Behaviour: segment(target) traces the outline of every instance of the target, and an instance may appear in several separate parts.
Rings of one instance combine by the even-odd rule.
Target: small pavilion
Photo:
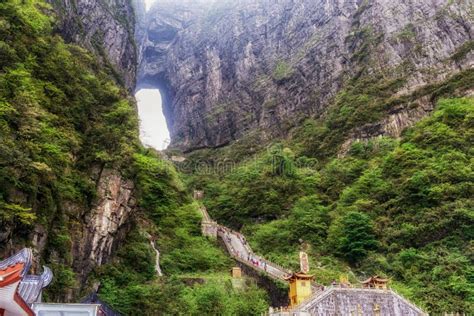
[[[291,274],[286,280],[289,282],[289,294],[290,306],[294,307],[298,305],[307,299],[312,296],[312,288],[311,284],[315,276],[307,274],[303,272],[299,272]]]
[[[388,286],[389,279],[383,278],[382,278],[379,276],[373,276],[366,280],[361,282],[364,288],[376,289],[387,290]]]

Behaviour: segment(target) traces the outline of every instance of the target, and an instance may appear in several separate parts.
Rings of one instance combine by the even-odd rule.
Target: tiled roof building
[[[28,275],[28,271],[30,270],[32,261],[32,253],[31,249],[26,248],[11,257],[0,262],[0,315],[31,316],[35,315],[31,308],[32,304],[41,301],[41,297],[42,289],[48,285],[52,279],[52,271],[45,266],[43,274],[39,275]]]

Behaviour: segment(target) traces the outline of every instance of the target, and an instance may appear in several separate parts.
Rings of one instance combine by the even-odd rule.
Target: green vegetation
[[[406,84],[409,62],[388,77],[376,71],[368,75],[361,69],[356,70],[353,78],[347,80],[324,118],[310,119],[293,131],[293,138],[264,150],[255,134],[222,151],[221,157],[209,150],[191,154],[188,160],[209,159],[213,163],[220,158],[231,157],[243,163],[215,174],[195,174],[183,179],[174,167],[154,152],[138,145],[136,112],[120,77],[110,65],[78,46],[65,43],[53,30],[55,21],[47,16],[50,7],[40,0],[7,0],[0,4],[0,231],[10,231],[16,245],[28,245],[34,226],[45,230],[47,238],[42,260],[54,270],[55,278],[44,297],[57,302],[65,298],[67,288],[79,292],[78,277],[73,270],[72,248],[75,234],[80,230],[84,215],[96,202],[96,173],[105,168],[120,170],[124,178],[134,180],[139,207],[126,240],[109,263],[95,270],[84,290],[95,281],[101,281],[100,297],[126,316],[139,310],[145,315],[255,315],[267,311],[267,295],[250,281],[241,289],[234,289],[227,274],[232,262],[215,241],[201,237],[198,207],[186,193],[192,187],[206,190],[205,203],[213,217],[222,223],[243,231],[254,249],[271,260],[294,270],[298,269],[298,251],[303,248],[310,254],[312,272],[319,282],[326,284],[346,273],[353,283],[367,275],[380,274],[391,277],[395,288],[433,313],[474,310],[473,251],[473,141],[474,98],[445,99],[473,87],[474,70],[466,70],[441,83],[429,85],[406,95],[393,97]],[[337,151],[351,131],[367,123],[377,122],[396,106],[415,106],[421,96],[438,104],[434,113],[403,134],[399,141],[386,138],[353,144],[347,156],[336,158]],[[379,38],[373,31],[354,25],[354,32],[348,40],[357,41],[352,60],[366,63]],[[287,62],[279,61],[271,75],[278,81],[290,79],[294,70]],[[161,252],[161,265],[166,277],[156,278],[154,250],[151,241]],[[451,59],[461,61],[472,49],[472,43],[466,43]],[[357,14],[361,14],[371,4],[364,0]],[[270,98],[264,106],[270,110],[277,104]],[[217,108],[216,117],[226,112],[228,105]],[[263,87],[269,78],[259,78],[258,87]],[[257,154],[253,159],[244,156],[249,153]],[[407,31],[403,38],[413,36]]]
[[[207,193],[206,203],[213,217],[224,223],[243,229],[253,247],[271,260],[294,269],[298,267],[297,251],[301,248],[306,249],[311,257],[313,271],[320,280],[327,283],[341,274],[348,274],[353,282],[370,274],[383,274],[394,279],[394,287],[431,312],[452,311],[471,311],[474,306],[474,284],[472,280],[472,241],[474,229],[472,194],[474,193],[472,162],[472,130],[474,115],[474,98],[440,100],[434,114],[407,131],[399,142],[384,138],[365,143],[355,143],[347,157],[305,164],[301,162],[312,158],[295,155],[292,150],[283,146],[275,146],[254,161],[248,162],[219,180],[209,177],[202,183],[192,182],[191,185],[200,185]],[[288,142],[288,147],[301,148],[294,138]]]
[[[94,169],[111,168],[123,169],[124,175],[132,176],[134,171],[129,166],[133,160],[133,153],[138,149],[137,120],[132,102],[126,97],[126,92],[111,79],[108,69],[101,66],[91,54],[77,46],[65,44],[61,38],[52,33],[53,20],[41,12],[51,10],[43,1],[15,1],[11,0],[0,4],[0,103],[0,222],[2,228],[11,229],[15,243],[27,245],[34,224],[44,228],[48,236],[43,260],[53,268],[56,277],[47,294],[50,299],[59,299],[65,295],[65,289],[77,288],[76,276],[72,269],[71,236],[77,228],[82,211],[90,209],[96,197],[95,183],[90,175]]]
[[[96,279],[100,279],[103,285],[99,295],[120,312],[126,315],[133,315],[138,309],[147,314],[194,315],[212,314],[231,315],[239,315],[236,311],[253,311],[259,314],[267,309],[267,295],[250,283],[243,290],[236,290],[231,287],[229,277],[224,277],[223,272],[227,275],[232,263],[215,242],[202,237],[200,229],[200,218],[197,205],[191,202],[184,192],[183,184],[172,165],[159,159],[150,152],[136,154],[136,161],[138,172],[137,182],[139,189],[139,205],[144,211],[144,222],[130,234],[125,245],[121,248],[115,262],[102,266],[97,272]],[[149,246],[148,236],[155,235],[157,248],[161,251],[160,265],[166,277],[156,278],[154,269],[155,255]],[[186,277],[191,274],[196,277]]]
[[[215,124],[218,123],[218,120],[226,117],[227,114],[233,110],[233,105],[230,103],[221,103],[213,106],[212,108],[206,116],[206,120],[211,124]]]
[[[463,60],[466,56],[474,50],[474,39],[463,44],[455,53],[451,58],[454,61],[459,62]]]
[[[211,209],[211,216],[221,218],[223,223],[235,228],[239,228],[244,223],[260,219],[271,220],[287,213],[290,206],[295,202],[296,198],[304,193],[308,193],[314,190],[317,179],[305,169],[300,170],[293,167],[292,153],[277,146],[258,159],[238,168],[228,176],[229,181],[205,183],[205,179],[201,178],[190,184],[196,186],[205,185],[206,197],[205,203]]]
[[[378,122],[387,115],[387,111],[401,105],[408,107],[416,107],[420,98],[425,97],[434,102],[440,98],[445,97],[468,90],[474,83],[474,72],[471,68],[463,71],[440,83],[425,86],[409,94],[395,97],[393,95],[404,86],[406,81],[404,75],[395,78],[385,79],[382,74],[355,78],[348,81],[345,88],[338,94],[328,112],[322,119],[308,119],[293,131],[295,151],[300,155],[315,157],[322,161],[326,161],[337,154],[340,146],[349,135],[352,130],[365,124]]]
[[[133,159],[132,154],[137,148],[137,121],[131,101],[127,99],[124,91],[111,80],[107,69],[100,66],[90,54],[80,47],[65,44],[61,38],[52,33],[53,20],[41,12],[51,10],[43,1],[12,1],[3,1],[0,5],[0,129],[0,220],[2,229],[11,229],[14,242],[27,245],[33,225],[39,225],[47,231],[48,235],[44,260],[52,265],[57,275],[48,296],[55,299],[74,284],[74,274],[70,268],[72,263],[70,235],[79,219],[81,210],[90,209],[95,197],[95,185],[89,174],[95,168],[122,168],[125,173],[132,173],[127,167]]]
[[[361,260],[367,257],[370,250],[376,250],[378,245],[374,231],[374,226],[370,217],[364,213],[352,211],[342,216],[335,221],[331,227],[327,243],[333,245],[335,253],[339,256],[345,259],[352,264],[356,264]]]
[[[346,43],[352,43],[355,45],[353,53],[351,57],[351,61],[356,63],[362,67],[361,72],[370,64],[370,59],[372,56],[372,52],[376,46],[380,43],[382,38],[380,33],[378,33],[370,26],[365,26],[361,28],[356,27],[350,35],[346,39]]]
[[[416,31],[415,27],[411,22],[404,27],[400,33],[398,33],[396,37],[401,40],[404,41],[412,41],[416,39]]]
[[[293,74],[293,70],[291,65],[284,61],[278,61],[272,73],[272,76],[274,80],[279,81],[283,81],[289,79]]]
[[[274,98],[267,100],[263,103],[262,107],[267,110],[270,111],[274,110],[278,105],[278,101]]]
[[[172,165],[162,160],[158,154],[139,146],[137,117],[131,100],[118,75],[107,62],[99,63],[98,57],[75,45],[67,44],[53,32],[54,20],[44,13],[51,13],[51,8],[40,0],[8,0],[0,4],[0,231],[10,230],[16,245],[28,245],[34,225],[45,229],[47,240],[42,259],[54,272],[54,282],[46,289],[45,298],[51,301],[63,301],[71,289],[76,296],[85,295],[93,282],[101,281],[99,296],[125,315],[134,315],[138,309],[144,314],[200,315],[207,314],[238,315],[259,314],[267,309],[267,295],[250,283],[242,290],[233,290],[228,279],[221,276],[228,273],[232,263],[215,242],[202,237],[200,231],[200,219],[197,207],[188,196],[179,175]],[[84,215],[94,204],[97,198],[95,173],[106,168],[120,170],[124,178],[134,179],[139,207],[126,240],[110,263],[96,270],[85,285],[80,285],[73,269],[73,240],[80,230]],[[157,279],[155,269],[155,253],[150,244],[152,239],[161,253],[161,264],[166,277]],[[202,275],[194,285],[179,277],[190,273]]]
[[[259,315],[267,310],[267,305],[266,298],[263,292],[254,285],[252,285],[244,292],[232,290],[230,284],[214,283],[209,282],[204,285],[198,285],[193,290],[187,289],[183,295],[183,301],[187,306],[184,310],[186,315]]]

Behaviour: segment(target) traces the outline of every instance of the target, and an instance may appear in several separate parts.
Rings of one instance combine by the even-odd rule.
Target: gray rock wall
[[[122,242],[129,228],[130,220],[135,210],[136,202],[134,195],[134,185],[132,181],[124,179],[118,171],[110,169],[99,169],[96,174],[97,192],[98,199],[92,209],[83,211],[81,227],[73,239],[74,268],[80,275],[84,282],[94,267],[107,263],[120,243]]]
[[[158,0],[153,10],[148,13],[146,37],[143,42],[143,58],[140,66],[139,81],[157,86],[165,93],[165,111],[171,131],[172,145],[188,150],[206,147],[219,147],[253,133],[267,139],[276,136],[285,136],[290,128],[306,117],[323,115],[334,96],[343,88],[347,79],[357,76],[363,68],[366,74],[382,73],[387,80],[403,71],[407,82],[397,93],[404,94],[430,83],[436,82],[473,65],[473,54],[458,62],[450,61],[449,57],[474,36],[472,6],[469,0],[452,1],[444,0],[397,1],[381,0],[255,0],[200,2]],[[397,136],[400,130],[410,125],[431,110],[429,106],[413,114],[402,107],[393,110],[393,117],[361,132],[354,131],[353,139],[368,131],[368,137],[384,134]]]
[[[140,22],[145,22],[145,9],[143,0],[65,0],[61,1],[49,0],[58,15],[57,28],[65,40],[82,46],[94,53],[107,66],[113,69],[117,81],[125,86],[131,93],[135,88],[139,52],[136,43],[135,36],[139,39],[143,37],[143,28],[136,26],[138,17]],[[70,223],[71,230],[73,266],[74,270],[80,279],[82,287],[87,286],[85,282],[90,272],[96,267],[108,262],[117,248],[123,241],[129,229],[135,208],[134,185],[132,181],[123,178],[119,170],[98,168],[91,168],[91,178],[96,182],[97,200],[91,209],[68,203],[64,206],[70,214],[81,214]],[[76,293],[69,293],[66,299],[71,300]],[[37,249],[41,253],[41,243],[37,242]],[[38,237],[34,236],[34,240],[43,241]],[[43,233],[43,239],[48,237]]]
[[[94,52],[103,59],[104,63],[111,65],[117,74],[117,80],[122,82],[131,92],[135,86],[137,64],[138,60],[135,39],[135,26],[136,22],[135,17],[134,4],[140,10],[143,4],[142,0],[107,0],[103,1],[91,0],[65,0],[61,1],[49,0],[58,14],[59,20],[58,28],[61,34],[67,41],[76,43]]]

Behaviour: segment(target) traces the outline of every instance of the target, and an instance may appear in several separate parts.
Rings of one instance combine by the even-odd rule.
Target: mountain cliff
[[[309,117],[320,118],[328,115],[329,109],[336,107],[346,112],[343,134],[335,145],[344,151],[352,140],[382,135],[399,136],[401,131],[432,111],[431,91],[418,91],[428,85],[439,83],[473,65],[472,40],[474,35],[472,3],[466,0],[454,1],[384,1],[347,0],[329,1],[322,0],[234,1],[175,2],[158,0],[148,15],[139,80],[160,87],[165,97],[165,112],[171,132],[172,146],[188,151],[201,148],[216,148],[255,134],[261,140],[287,136],[293,128]],[[374,90],[381,91],[384,98],[373,99]],[[346,94],[353,94],[356,100],[341,100]],[[355,80],[366,82],[363,87],[354,85]],[[364,113],[368,107],[372,114]]]
[[[383,274],[392,278],[392,286],[433,313],[472,310],[472,144],[473,97],[451,98],[473,95],[473,7],[469,1],[262,0],[258,1],[161,0],[147,13],[142,1],[116,0],[97,1],[83,0],[9,0],[0,2],[0,257],[5,257],[22,247],[33,247],[36,267],[44,263],[53,269],[54,281],[44,294],[47,301],[77,301],[80,296],[98,288],[100,297],[126,316],[135,314],[206,315],[227,314],[258,315],[268,311],[268,296],[249,281],[243,290],[231,288],[228,273],[233,264],[214,241],[201,237],[199,205],[186,193],[196,188],[204,189],[206,207],[218,222],[244,231],[255,252],[294,270],[298,269],[298,252],[306,249],[317,281],[326,285],[345,274],[354,283],[369,274]],[[238,160],[253,151],[256,159],[237,165],[218,165],[213,174],[181,174],[157,152],[139,145],[137,107],[130,92],[139,86],[160,87],[174,147],[191,152],[184,164],[206,155],[217,160],[222,152]],[[268,152],[254,149],[271,142]],[[195,149],[225,147],[222,151]],[[164,276],[157,278],[157,268],[161,268]]]
[[[198,297],[212,291],[217,294],[217,303],[233,311],[246,310],[245,314],[260,314],[267,309],[266,294],[251,283],[243,291],[227,287],[227,272],[231,264],[217,244],[201,236],[198,206],[191,200],[177,171],[155,151],[141,147],[138,137],[138,120],[135,101],[130,92],[134,87],[134,69],[138,52],[130,49],[134,32],[140,38],[142,29],[125,28],[122,19],[133,26],[134,14],[130,14],[129,1],[56,1],[49,3],[43,0],[8,0],[0,3],[0,259],[6,258],[24,247],[31,247],[34,255],[33,271],[46,264],[53,272],[53,281],[43,293],[45,302],[76,302],[93,291],[99,291],[99,296],[124,315],[184,314],[205,314],[195,303]],[[137,16],[144,15],[143,3],[138,3]],[[93,45],[96,33],[104,36]],[[162,269],[164,277],[158,278],[157,271]],[[203,284],[198,288],[187,286],[195,283]]]
[[[134,45],[134,14],[129,1],[96,2],[92,1],[53,2],[51,6],[42,1],[8,1],[0,4],[1,43],[0,103],[1,147],[0,160],[0,257],[5,257],[21,247],[30,246],[34,248],[35,264],[50,264],[56,274],[50,294],[53,299],[71,300],[89,285],[85,283],[91,271],[108,262],[132,226],[137,207],[136,187],[132,179],[135,171],[129,167],[135,153],[140,151],[137,131],[138,127],[134,101],[128,93],[134,86],[137,61]]]
[[[121,82],[132,92],[135,87],[138,53],[135,42],[135,27],[137,23],[134,12],[139,12],[144,5],[141,1],[118,0],[108,1],[72,0],[61,1],[49,0],[53,7],[59,20],[56,26],[65,41],[79,44],[96,53],[105,65],[109,66],[114,73],[115,79]]]
[[[257,252],[277,263],[298,269],[298,251],[306,249],[317,281],[326,284],[343,275],[357,283],[365,276],[381,274],[392,278],[392,286],[431,313],[472,311],[471,248],[472,170],[469,127],[472,123],[474,75],[474,19],[472,1],[424,0],[419,1],[353,0],[168,1],[158,0],[147,14],[140,46],[142,51],[137,84],[159,88],[164,96],[164,110],[172,137],[171,150],[179,149],[187,153],[182,170],[190,170],[188,183],[207,192],[204,202],[211,216],[219,222],[244,232]]]
[[[126,88],[130,94],[135,88],[139,52],[137,49],[135,36],[137,21],[136,17],[143,13],[145,4],[141,1],[115,0],[111,1],[91,1],[87,0],[71,1],[55,1],[50,1],[58,20],[54,26],[65,41],[81,46],[94,54],[94,58],[100,62],[100,66],[120,85]],[[96,185],[96,200],[89,209],[83,210],[75,204],[66,205],[71,213],[81,213],[83,217],[72,241],[74,271],[78,273],[82,282],[85,282],[89,274],[94,268],[107,263],[130,229],[131,223],[136,212],[136,195],[134,182],[123,176],[119,165],[99,165],[91,166],[87,172]]]

